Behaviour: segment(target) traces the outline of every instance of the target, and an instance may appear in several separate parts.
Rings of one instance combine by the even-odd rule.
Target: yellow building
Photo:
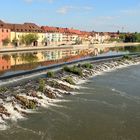
[[[44,31],[38,26],[36,24],[32,23],[16,24],[9,24],[8,22],[7,26],[8,24],[9,29],[11,29],[10,41],[12,41],[10,42],[16,41],[16,44],[17,46],[21,46],[22,45],[21,40],[22,36],[24,36],[28,34],[33,34],[38,36],[38,40],[32,43],[32,46],[42,46],[44,45],[45,35]]]

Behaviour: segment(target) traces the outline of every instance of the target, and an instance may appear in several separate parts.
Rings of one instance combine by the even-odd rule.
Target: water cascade
[[[38,108],[42,107],[47,108],[52,105],[53,105],[57,102],[63,101],[63,96],[70,95],[72,95],[72,92],[74,92],[74,90],[78,90],[81,86],[77,85],[82,83],[89,78],[99,75],[105,72],[107,72],[129,66],[134,65],[140,64],[140,60],[139,56],[131,59],[125,59],[109,60],[104,62],[98,63],[90,63],[94,66],[91,68],[86,68],[81,66],[81,64],[76,66],[77,67],[82,71],[82,75],[78,75],[71,72],[67,72],[63,70],[57,73],[55,77],[51,78],[46,78],[44,77],[43,79],[45,83],[43,88],[41,92],[41,90],[39,90],[39,84],[38,79],[33,81],[34,80],[29,80],[29,81],[22,85],[14,86],[16,87],[2,88],[1,86],[0,93],[0,130],[4,130],[8,128],[9,127],[8,123],[10,122],[8,121],[16,121],[20,119],[25,119],[29,113],[33,113],[37,111]],[[67,80],[65,80],[69,77],[73,83]]]

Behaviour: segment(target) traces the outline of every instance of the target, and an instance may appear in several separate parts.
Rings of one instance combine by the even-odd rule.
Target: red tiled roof
[[[20,32],[33,32],[40,33],[44,31],[40,28],[40,27],[33,23],[28,23],[20,24],[16,24],[6,23],[0,20],[0,27],[1,27],[5,28],[3,27],[10,29],[11,31]]]
[[[81,31],[79,30],[67,28],[53,27],[45,26],[40,27],[46,32],[53,32],[51,33],[56,32],[68,34],[74,34],[81,35]]]
[[[0,28],[4,28],[9,29],[8,25],[1,20],[0,21]]]

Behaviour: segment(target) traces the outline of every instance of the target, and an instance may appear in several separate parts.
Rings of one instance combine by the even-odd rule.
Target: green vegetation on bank
[[[124,59],[131,60],[132,60],[132,57],[129,55],[125,55],[121,58],[123,59],[126,60]]]
[[[55,75],[55,73],[51,71],[47,72],[47,77],[49,78],[53,78]]]
[[[140,42],[140,33],[134,32],[136,33],[120,33],[119,37],[121,41],[122,40],[124,42]]]
[[[43,79],[39,79],[39,86],[38,91],[43,92],[44,92],[45,88],[45,80]]]
[[[72,73],[76,75],[81,76],[83,75],[82,71],[79,67],[75,66],[71,67],[65,66],[63,69],[64,71]]]
[[[93,67],[94,66],[90,63],[85,63],[80,66],[87,69],[92,69]]]

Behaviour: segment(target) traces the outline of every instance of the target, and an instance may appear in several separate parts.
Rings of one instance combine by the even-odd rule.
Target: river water
[[[0,54],[0,77],[22,72],[28,71],[29,70],[36,69],[50,65],[76,60],[82,58],[90,56],[94,56],[94,51],[92,50],[63,50],[59,49],[61,50],[51,50],[45,51],[31,52],[13,53],[15,54],[8,53],[4,54]],[[132,46],[128,47],[111,48],[106,48],[100,52],[99,51],[99,56],[114,55],[127,53],[132,52],[140,52],[140,46]]]
[[[0,140],[139,140],[140,138],[140,85],[139,87],[140,79],[140,65],[137,65],[109,72],[97,76],[90,79],[85,83],[79,85],[81,88],[75,91],[73,96],[66,96],[59,102],[54,105],[44,109],[40,109],[35,113],[29,115],[26,121],[19,121],[11,124],[10,128],[5,131],[0,131]]]

